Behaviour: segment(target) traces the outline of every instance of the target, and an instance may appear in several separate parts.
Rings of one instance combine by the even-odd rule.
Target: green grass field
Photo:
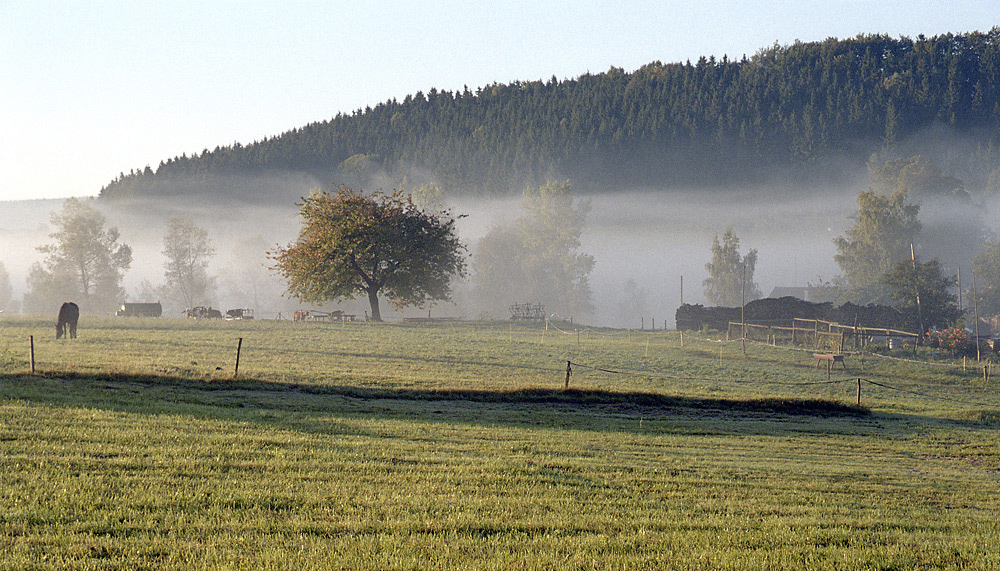
[[[49,320],[7,317],[0,321],[0,569],[27,569],[1000,569],[1000,386],[977,369],[883,359],[847,357],[848,371],[816,369],[809,351],[748,345],[685,334],[683,349],[677,332],[577,331],[506,323],[365,323],[215,322],[83,318],[78,340],[56,341]],[[37,373],[30,375],[29,336],[34,336]],[[569,391],[564,390],[567,360],[574,362]],[[234,378],[237,343],[242,338],[239,376]],[[856,407],[858,378],[862,378],[862,407]]]

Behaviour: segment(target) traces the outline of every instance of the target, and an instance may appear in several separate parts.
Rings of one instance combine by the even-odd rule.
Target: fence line
[[[661,378],[671,380],[691,381],[724,382],[726,380],[718,378],[686,376],[674,376],[661,373],[641,371],[632,371],[611,369],[603,367],[588,365],[572,361],[567,362],[573,366],[612,374],[625,375],[644,378]],[[770,381],[766,384],[785,386],[806,386],[839,383],[854,380],[853,377],[849,379],[832,380],[811,382],[797,382],[793,383],[787,382]],[[752,381],[738,380],[728,382],[743,383],[748,383]]]
[[[944,400],[961,404],[994,408],[999,406],[995,403],[987,403],[974,400],[960,399],[902,388],[875,381],[862,377],[852,377],[840,379],[810,382],[767,382],[766,384],[782,386],[797,386],[795,387],[847,383],[857,382],[859,386],[858,400],[860,405],[860,384],[863,382],[886,389],[920,396],[931,399]],[[571,367],[579,367],[611,374],[634,376],[649,378],[663,378],[671,380],[702,381],[718,382],[723,379],[716,378],[688,377],[678,377],[649,372],[617,370],[570,361],[567,361],[567,375],[566,384],[568,388]]]
[[[617,369],[575,362],[569,360],[567,364],[567,387],[571,367],[573,366],[615,375],[625,375],[644,378],[657,378],[676,381],[686,381],[741,384],[755,382],[748,380],[716,376],[712,377],[673,375],[659,372]],[[946,400],[963,404],[973,404],[978,406],[995,407],[999,405],[979,401],[958,399],[898,387],[864,378],[851,377],[842,379],[828,379],[824,381],[804,381],[798,382],[776,381],[763,381],[759,384],[795,387],[844,383],[844,382],[863,381],[883,388],[934,399]],[[961,366],[944,363],[935,363],[894,357],[869,353],[869,357],[874,357],[915,364],[957,368]],[[240,354],[244,340],[240,336],[236,348],[234,377],[239,376]],[[35,361],[33,337],[29,335],[31,371],[35,372]],[[553,324],[553,329],[568,335],[579,334],[582,330],[566,331]],[[780,346],[783,349],[805,352],[810,350],[791,346]],[[485,366],[509,367],[509,365],[482,362],[477,364]],[[724,343],[720,340],[704,340],[711,342]],[[766,345],[775,348],[779,346]],[[625,334],[620,331],[616,334]],[[989,367],[988,362],[984,367]]]
[[[939,367],[962,369],[968,368],[962,365],[950,363],[942,363],[930,361],[925,361],[895,357],[869,351],[844,351],[843,354],[848,355],[862,356],[864,358],[871,357],[875,359],[883,359],[915,364]],[[804,348],[786,345],[775,345],[747,338],[747,341],[753,344],[780,349],[810,353],[815,352],[815,349]],[[704,340],[718,343],[735,342],[731,340],[726,341],[718,340]]]
[[[879,353],[866,352],[864,356],[868,357],[911,363],[923,365],[953,368],[963,368],[962,365],[947,363],[939,363],[928,361],[922,361],[878,354]]]
[[[732,338],[734,329],[739,330],[739,338],[745,337],[750,340],[755,331],[762,331],[768,343],[777,345],[779,338],[783,341],[788,340],[792,345],[802,342],[808,342],[811,337],[814,348],[818,349],[824,346],[844,352],[847,339],[851,337],[855,349],[863,347],[866,338],[876,336],[911,339],[915,341],[919,339],[919,334],[888,328],[878,328],[851,326],[818,319],[793,318],[791,327],[767,324],[730,321],[727,326],[727,338]]]
[[[620,330],[609,333],[598,331],[588,326],[581,329],[574,329],[574,331],[567,331],[560,328],[553,322],[547,322],[546,326],[554,329],[561,333],[568,335],[577,335],[584,333],[605,337],[630,336],[632,331],[632,330]]]

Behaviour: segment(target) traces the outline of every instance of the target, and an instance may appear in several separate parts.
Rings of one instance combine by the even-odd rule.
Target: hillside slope
[[[205,193],[221,199],[287,200],[315,186],[341,182],[358,185],[414,188],[423,183],[435,185],[451,195],[506,195],[550,178],[568,178],[581,192],[638,188],[734,186],[784,179],[828,183],[858,172],[872,152],[884,149],[928,156],[974,189],[984,187],[1000,165],[1000,29],[987,32],[913,39],[873,36],[771,47],[739,61],[701,57],[696,63],[649,64],[631,73],[620,69],[563,80],[516,82],[454,92],[432,90],[308,125],[253,144],[218,147],[195,156],[180,156],[118,177],[100,191],[103,199]],[[944,135],[963,144],[940,144]]]

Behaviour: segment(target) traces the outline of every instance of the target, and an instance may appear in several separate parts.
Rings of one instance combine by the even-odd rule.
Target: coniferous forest
[[[235,144],[169,160],[118,176],[100,191],[103,199],[208,193],[220,199],[284,200],[300,196],[318,183],[342,183],[404,188],[430,183],[449,195],[501,196],[552,180],[568,179],[579,192],[640,188],[713,188],[786,181],[836,182],[862,169],[872,153],[906,146],[906,153],[923,154],[974,190],[996,187],[1000,178],[1000,26],[989,32],[912,38],[875,35],[769,47],[741,59],[702,57],[696,63],[651,63],[631,73],[617,68],[569,79],[497,84],[454,92],[433,89],[301,127],[252,144]],[[970,143],[960,148],[933,140],[953,136]]]

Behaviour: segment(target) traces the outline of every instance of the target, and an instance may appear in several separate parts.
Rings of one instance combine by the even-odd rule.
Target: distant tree
[[[633,326],[636,321],[642,322],[643,316],[647,316],[648,306],[648,299],[647,291],[642,287],[633,279],[627,279],[622,288],[622,297],[619,307],[619,316],[622,323]]]
[[[724,232],[722,244],[716,234],[711,250],[713,259],[704,266],[709,273],[709,277],[703,281],[705,295],[709,303],[716,306],[735,307],[741,306],[744,299],[748,302],[763,296],[754,280],[754,275],[757,258],[757,250],[753,249],[743,256],[739,253],[739,239],[731,227]]]
[[[44,266],[36,263],[29,272],[29,291],[25,297],[25,309],[34,312],[47,312],[64,301],[76,300],[83,312],[111,312],[124,300],[125,291],[121,286],[124,272],[131,266],[132,252],[129,246],[119,243],[119,231],[113,227],[106,228],[106,219],[91,205],[71,197],[65,201],[61,212],[53,213],[52,222],[57,230],[49,236],[56,242],[38,248],[46,257]]]
[[[570,182],[545,184],[539,188],[526,190],[522,203],[522,216],[511,225],[494,228],[480,240],[474,260],[476,292],[482,302],[492,309],[504,309],[512,303],[539,303],[546,306],[546,310],[569,316],[588,313],[593,310],[589,277],[595,261],[591,255],[579,252],[581,236],[590,207],[589,203],[574,203]]]
[[[875,155],[869,162],[871,190],[881,195],[890,196],[897,192],[903,191],[909,196],[917,198],[940,197],[956,198],[964,200],[970,198],[962,180],[943,174],[940,168],[931,161],[919,156],[903,158],[895,158],[883,161],[881,156]]]
[[[249,177],[260,172],[295,173],[365,185],[386,176],[397,181],[404,172],[420,171],[439,182],[447,194],[497,194],[543,181],[556,172],[573,180],[579,190],[719,183],[745,183],[769,180],[777,168],[828,180],[831,173],[846,176],[882,145],[919,145],[928,150],[944,148],[939,138],[913,135],[938,124],[978,144],[997,145],[1000,118],[1000,27],[987,31],[915,39],[870,35],[769,47],[746,59],[699,58],[696,64],[652,62],[628,73],[619,68],[563,80],[519,81],[454,92],[432,90],[381,103],[255,142],[167,160],[152,175],[145,169],[123,173],[102,190],[102,198],[137,196],[185,187],[216,195],[246,196]],[[946,148],[946,172],[971,172],[957,164],[965,153]],[[983,180],[998,164],[984,161],[976,169]]]
[[[268,246],[262,235],[254,235],[237,241],[232,244],[229,255],[225,257],[229,262],[224,272],[220,289],[224,296],[240,307],[254,308],[258,311],[277,311],[281,309],[281,295],[285,288],[281,280],[267,270],[267,256]]]
[[[303,225],[297,242],[270,254],[276,264],[273,268],[287,279],[289,292],[303,301],[320,303],[368,295],[372,320],[381,321],[379,294],[384,295],[396,309],[450,298],[452,277],[465,274],[464,248],[457,238],[454,219],[449,212],[429,212],[418,209],[409,198],[397,193],[390,195],[379,193],[365,194],[342,185],[336,194],[316,193],[304,199],[300,209]]]
[[[944,174],[941,168],[933,161],[920,156],[883,160],[882,156],[876,155],[869,160],[870,185],[869,189],[882,196],[891,196],[904,191],[909,200],[919,201],[922,211],[930,214],[921,226],[918,240],[916,244],[917,252],[927,259],[936,258],[948,273],[955,273],[958,262],[967,258],[969,252],[978,250],[979,246],[986,240],[988,233],[984,218],[984,209],[971,200],[964,182],[956,177]],[[961,168],[961,172],[968,172],[969,168]]]
[[[179,300],[187,308],[205,304],[207,296],[214,286],[216,278],[209,276],[207,270],[210,259],[215,252],[208,234],[207,230],[196,225],[189,217],[172,217],[168,222],[162,254],[167,258],[164,264],[165,285],[163,290],[168,297]]]
[[[421,184],[412,191],[411,195],[414,203],[418,208],[425,209],[440,210],[444,208],[446,203],[444,194],[438,186],[427,184]]]
[[[1000,167],[992,170],[988,173],[985,187],[983,193],[984,195],[992,198],[995,197],[1000,196]]]
[[[135,291],[135,296],[131,297],[132,300],[140,302],[146,302],[161,301],[164,297],[165,293],[163,286],[156,287],[148,278],[143,278]]]
[[[909,327],[922,333],[933,327],[950,327],[961,317],[962,312],[957,303],[957,296],[948,291],[956,284],[956,278],[943,276],[937,260],[922,263],[917,260],[903,260],[896,264],[891,271],[883,276],[882,281],[888,288],[890,298],[894,301],[896,306],[906,317]]]
[[[836,306],[841,305],[844,300],[844,296],[848,289],[843,276],[838,275],[829,280],[825,280],[819,275],[816,282],[808,282],[807,285],[811,288],[809,292],[809,301],[814,302],[829,302]]]
[[[973,259],[976,283],[975,293],[978,297],[976,301],[978,311],[981,316],[990,316],[1000,314],[1000,240],[985,243],[983,250]],[[966,283],[967,291],[972,291],[971,285]]]
[[[378,158],[374,155],[361,153],[352,155],[340,163],[337,168],[337,172],[341,180],[346,181],[349,186],[354,186],[358,187],[370,184],[381,173],[381,169],[377,162]]]
[[[13,290],[9,275],[3,263],[0,261],[0,310],[6,311],[11,303],[13,295]]]
[[[843,272],[851,290],[849,296],[858,302],[887,302],[888,292],[882,279],[900,261],[909,258],[910,248],[922,227],[918,219],[919,206],[908,202],[906,190],[898,190],[887,196],[870,189],[857,194],[858,209],[853,226],[847,230],[846,235],[838,237],[833,241],[838,251],[834,258]]]
[[[32,314],[42,314],[52,311],[53,306],[58,309],[63,300],[79,299],[79,294],[73,283],[69,280],[60,279],[47,269],[39,262],[35,262],[30,266],[27,278],[27,290],[23,298],[23,308],[25,313]]]

